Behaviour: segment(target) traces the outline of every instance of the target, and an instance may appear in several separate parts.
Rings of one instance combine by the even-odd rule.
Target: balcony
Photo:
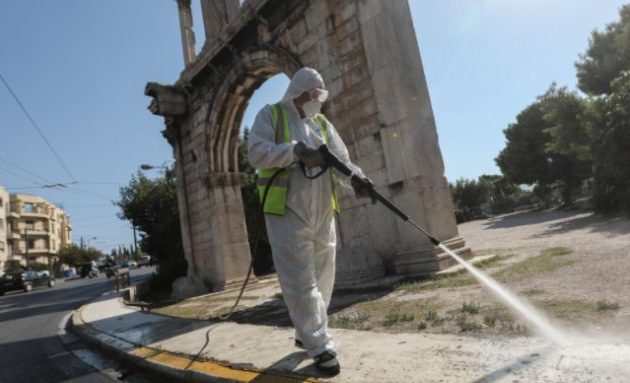
[[[50,253],[50,249],[46,247],[36,247],[28,250],[29,255],[41,254],[45,254]]]
[[[27,235],[30,236],[47,236],[51,234],[46,230],[42,229],[35,228],[37,229],[27,229]]]
[[[43,247],[39,246],[34,248],[28,249],[28,252],[29,256],[31,255],[46,254],[50,253],[50,249],[46,247]],[[16,255],[20,255],[25,256],[26,254],[26,250],[24,246],[14,246],[13,249],[13,254]]]
[[[20,218],[20,214],[18,212],[12,211],[7,215],[11,218]]]
[[[15,231],[12,231],[8,233],[7,234],[8,239],[19,239],[21,238],[21,234],[20,233]]]
[[[35,210],[28,212],[23,210],[21,213],[21,217],[26,218],[30,217],[35,218],[43,218],[50,219],[48,213],[43,211],[44,210]]]

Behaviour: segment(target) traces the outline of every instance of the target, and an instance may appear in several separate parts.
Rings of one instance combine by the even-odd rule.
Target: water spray
[[[560,331],[552,326],[547,318],[539,311],[532,306],[503,287],[495,280],[485,274],[444,245],[427,231],[413,220],[399,208],[377,191],[374,185],[362,179],[357,175],[346,165],[338,159],[335,155],[331,153],[326,145],[321,145],[318,150],[323,155],[327,166],[324,168],[332,167],[368,189],[372,199],[381,203],[404,221],[419,231],[429,239],[433,245],[438,247],[450,256],[475,277],[478,281],[484,285],[504,304],[535,328],[540,334],[555,343],[561,346],[566,346],[569,342],[566,336]]]

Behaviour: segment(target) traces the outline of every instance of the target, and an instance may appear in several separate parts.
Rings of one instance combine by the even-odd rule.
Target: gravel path
[[[515,254],[514,261],[539,254],[542,249],[561,246],[571,248],[574,252],[567,256],[579,261],[573,265],[543,274],[537,277],[522,281],[508,282],[509,287],[517,292],[527,289],[539,289],[545,292],[536,298],[551,300],[578,300],[594,302],[603,300],[617,303],[621,306],[607,325],[626,329],[630,328],[630,295],[628,291],[630,284],[630,220],[618,217],[610,218],[603,217],[584,210],[561,211],[556,209],[547,211],[518,213],[465,223],[459,226],[460,234],[473,250],[490,250],[498,255]]]

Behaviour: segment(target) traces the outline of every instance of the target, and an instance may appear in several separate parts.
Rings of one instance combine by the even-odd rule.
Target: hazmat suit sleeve
[[[259,111],[256,117],[248,138],[248,159],[250,164],[257,169],[278,168],[283,168],[291,165],[294,161],[294,148],[296,142],[275,144],[275,132],[270,107],[266,106]]]
[[[362,178],[365,176],[362,170],[350,160],[349,154],[346,146],[333,125],[328,120],[327,122],[329,135],[328,146],[330,151],[342,162],[352,170],[352,172]],[[335,171],[337,174],[336,180],[338,180],[338,183],[347,188],[352,188],[348,178]]]

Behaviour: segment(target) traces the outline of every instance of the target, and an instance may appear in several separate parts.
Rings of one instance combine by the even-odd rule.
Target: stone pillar
[[[184,63],[186,66],[193,62],[196,56],[195,51],[195,37],[193,29],[193,21],[191,9],[191,0],[175,0],[177,1],[180,24],[180,29],[183,49]]]
[[[392,200],[432,235],[454,247],[463,247],[463,240],[457,239],[458,233],[448,183],[444,176],[444,166],[439,146],[436,127],[420,53],[407,1],[385,1],[370,0],[357,2],[360,29],[381,127],[373,136],[377,140],[369,145],[381,146],[385,165],[382,179]],[[397,233],[397,252],[393,259],[387,260],[390,268],[398,274],[412,274],[436,271],[444,267],[441,263],[445,258],[436,252],[434,247],[427,238],[409,225],[397,219],[394,223]]]
[[[215,40],[225,26],[236,17],[240,8],[239,1],[237,0],[201,0],[202,14],[203,15],[206,38],[210,40],[211,42]]]

